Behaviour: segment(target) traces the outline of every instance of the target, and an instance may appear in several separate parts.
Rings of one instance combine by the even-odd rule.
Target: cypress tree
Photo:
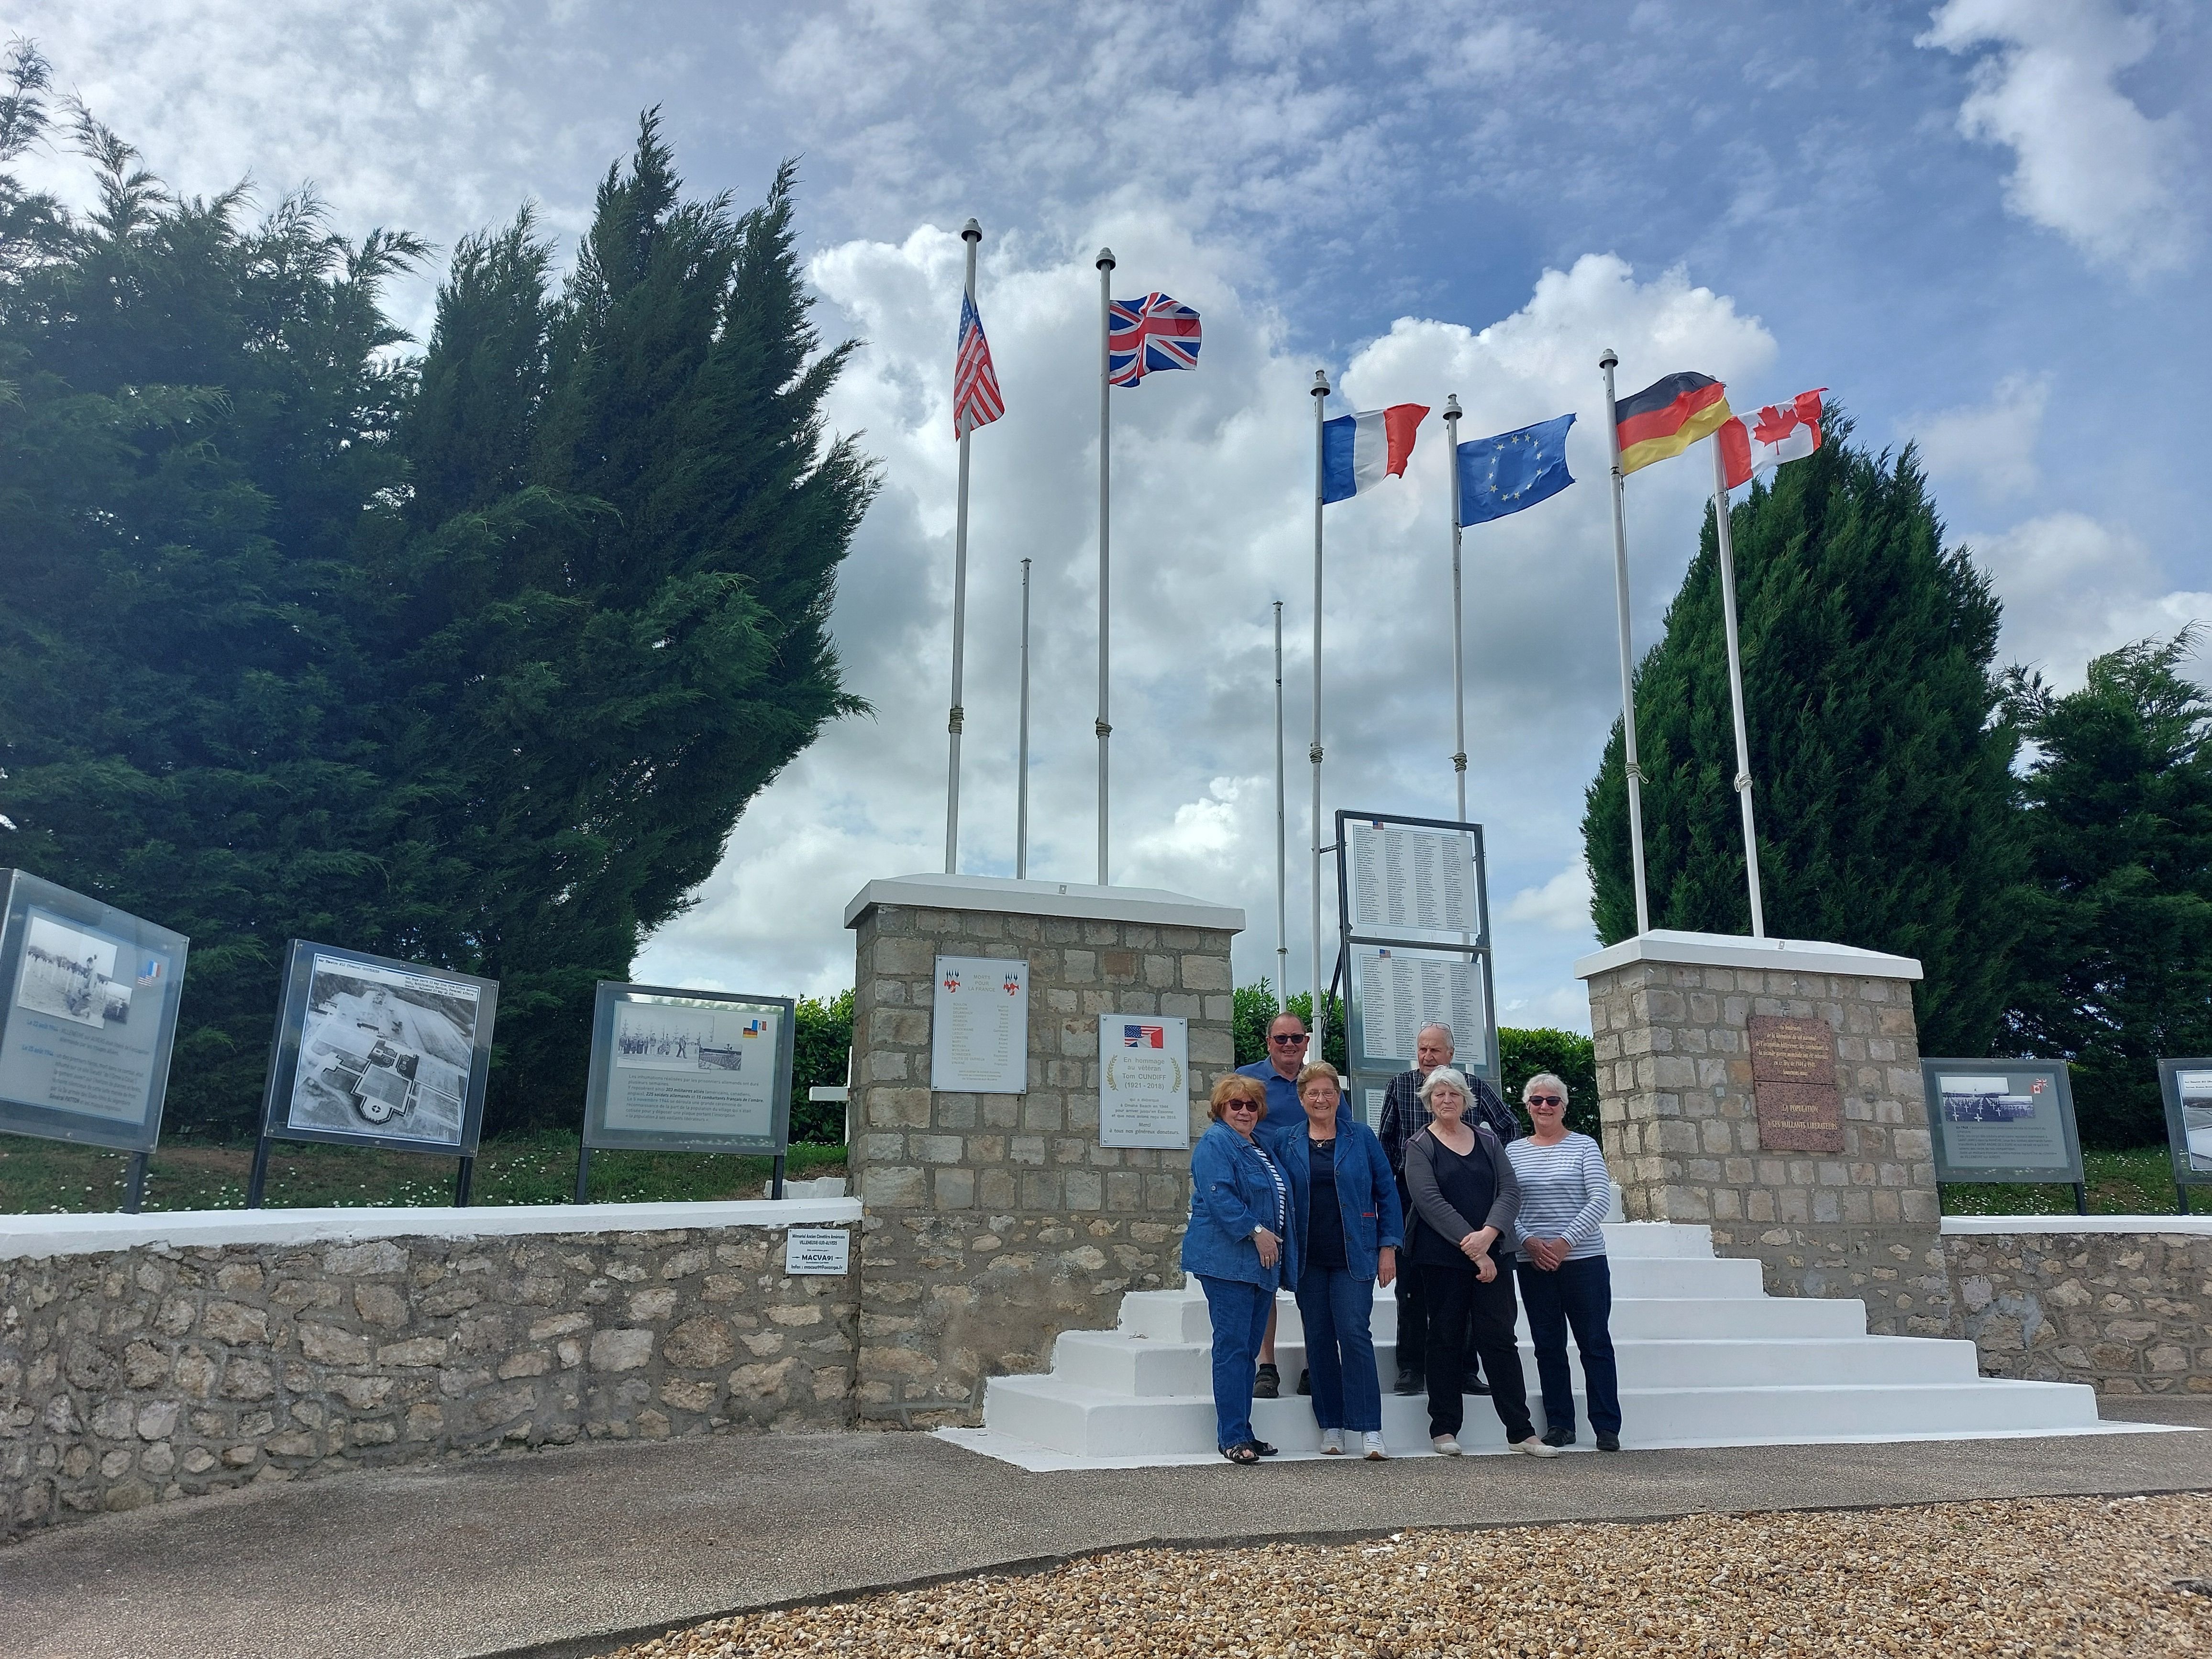
[[[1850,446],[1848,422],[1832,416],[1824,447],[1756,485],[1731,516],[1765,916],[1770,933],[1891,951],[1922,960],[1917,1013],[1924,1053],[1987,1053],[2004,1009],[2022,857],[2010,769],[2017,736],[2002,717],[2002,688],[1993,669],[2001,607],[1964,549],[1945,550],[1942,527],[1910,447],[1893,459]],[[1714,520],[1709,507],[1697,556],[1635,680],[1651,914],[1654,927],[1743,934],[1749,927]],[[1617,720],[1583,819],[1598,933],[1608,944],[1635,931],[1621,732]]]
[[[2092,660],[2081,690],[2058,696],[2036,677],[2015,672],[2009,681],[2014,716],[2035,753],[2025,781],[2031,873],[2014,996],[2005,1019],[2005,1047],[2021,1054],[2069,1058],[2083,1140],[2106,1147],[2158,1144],[2166,1138],[2154,1061],[2212,1053],[2212,701],[2179,672],[2194,641],[2189,629],[2166,641],[2146,640]]]

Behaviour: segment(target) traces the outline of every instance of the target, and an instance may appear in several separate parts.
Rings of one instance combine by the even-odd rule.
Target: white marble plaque
[[[849,1273],[850,1234],[846,1230],[793,1227],[787,1229],[786,1275],[843,1275]]]
[[[1026,960],[942,957],[936,958],[932,1035],[931,1089],[939,1092],[1025,1093],[1027,1082],[1027,1020],[1029,1004],[1029,966]]]
[[[1182,1018],[1107,1013],[1100,1015],[1100,1145],[1103,1147],[1186,1149],[1191,1145],[1187,1021]]]

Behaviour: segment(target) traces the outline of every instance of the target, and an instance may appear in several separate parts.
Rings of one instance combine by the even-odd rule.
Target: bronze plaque
[[[1764,1150],[1841,1152],[1844,1146],[1840,1092],[1836,1079],[1836,1045],[1834,1030],[1822,1019],[1755,1015],[1748,1021],[1754,1104],[1761,1146]]]

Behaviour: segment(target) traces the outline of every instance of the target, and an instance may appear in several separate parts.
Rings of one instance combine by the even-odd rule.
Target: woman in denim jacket
[[[1297,1253],[1290,1190],[1283,1170],[1253,1133],[1267,1110],[1266,1089],[1254,1079],[1233,1073],[1216,1083],[1208,1107],[1212,1123],[1193,1150],[1191,1212],[1182,1248],[1182,1271],[1197,1279],[1207,1299],[1212,1330],[1212,1362],[1219,1450],[1230,1462],[1248,1466],[1277,1449],[1253,1435],[1250,1413],[1255,1358],[1280,1282],[1295,1282]]]

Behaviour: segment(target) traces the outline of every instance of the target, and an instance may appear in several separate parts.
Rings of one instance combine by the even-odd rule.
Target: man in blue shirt
[[[1294,1144],[1303,1137],[1305,1121],[1295,1080],[1305,1063],[1310,1042],[1305,1023],[1296,1012],[1284,1012],[1277,1016],[1268,1029],[1267,1057],[1237,1069],[1241,1074],[1262,1081],[1267,1092],[1267,1111],[1255,1133],[1255,1139],[1278,1161],[1289,1155],[1282,1150],[1286,1142],[1303,1156],[1304,1147]],[[1255,1398],[1279,1398],[1280,1378],[1275,1358],[1277,1315],[1272,1310],[1260,1352],[1254,1389]]]

